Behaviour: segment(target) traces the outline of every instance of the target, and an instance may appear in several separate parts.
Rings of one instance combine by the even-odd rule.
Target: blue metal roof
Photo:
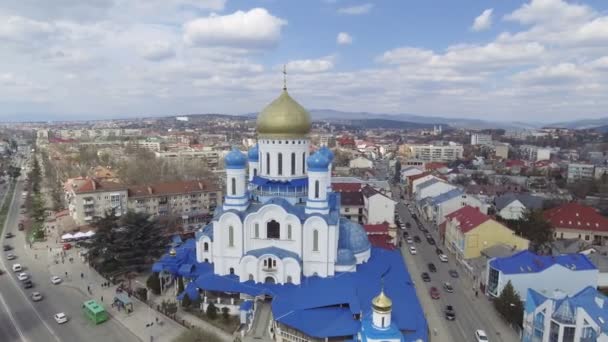
[[[338,249],[337,254],[337,256],[336,265],[340,265],[344,266],[351,265],[355,265],[356,263],[356,258],[352,250],[348,249]]]
[[[308,183],[308,178],[298,178],[287,181],[270,180],[259,176],[255,176],[252,181],[252,183],[258,186],[267,187],[274,187],[278,188],[291,187],[307,187]]]
[[[254,146],[249,149],[248,153],[248,157],[249,161],[254,162],[258,162],[259,160],[259,145],[256,143]]]
[[[556,264],[560,265],[573,271],[592,270],[598,268],[588,259],[586,255],[577,253],[554,256],[543,256],[537,255],[527,250],[525,250],[508,257],[496,258],[490,261],[490,266],[506,274],[520,274],[541,272],[550,267]]]
[[[203,236],[208,236],[212,242],[213,240],[213,225],[212,223],[208,223],[204,228],[200,230],[195,233],[195,238],[197,241]]]
[[[300,257],[296,253],[283,249],[273,246],[270,247],[262,248],[248,251],[245,255],[250,255],[254,256],[258,258],[264,255],[269,254],[273,255],[281,259],[287,258],[289,257],[294,259],[300,262]]]
[[[364,228],[359,224],[345,218],[340,218],[339,223],[339,235],[338,248],[350,250],[356,254],[363,252],[370,249],[371,247],[367,234]]]
[[[446,192],[434,197],[429,197],[428,199],[430,204],[436,205],[457,197],[461,196],[465,193],[461,190],[462,189],[456,188]]]
[[[240,307],[240,311],[250,311],[253,307],[253,301],[251,300],[245,300],[245,301],[241,303]]]
[[[402,334],[395,325],[391,324],[387,329],[379,329],[374,327],[373,324],[371,315],[364,318],[362,322],[362,342],[367,342],[370,340],[376,341],[393,340],[399,338],[401,342],[404,342],[405,340]]]
[[[417,191],[425,187],[432,185],[436,183],[442,182],[444,182],[436,178],[432,178],[417,185],[416,188]]]
[[[224,158],[225,167],[228,169],[243,169],[246,167],[247,159],[246,155],[239,150],[234,146],[232,149]]]

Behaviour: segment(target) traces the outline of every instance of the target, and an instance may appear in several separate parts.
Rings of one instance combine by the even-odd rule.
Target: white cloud
[[[38,40],[50,38],[57,30],[56,26],[52,24],[18,16],[0,17],[0,39],[16,42],[25,42],[34,40]]]
[[[184,25],[184,41],[190,45],[197,46],[225,46],[241,48],[260,48],[273,46],[277,44],[281,34],[281,28],[288,23],[280,18],[273,16],[265,8],[255,8],[246,12],[238,11],[224,16],[213,14],[208,17],[197,19],[189,22]]]
[[[352,44],[353,40],[352,36],[349,34],[345,32],[340,32],[337,36],[336,40],[337,44],[342,45],[348,45]]]
[[[561,0],[531,0],[530,3],[525,4],[510,14],[505,16],[505,19],[510,20],[517,21],[523,24],[536,24],[540,23],[553,25],[568,24],[589,20],[593,15],[593,11],[589,6],[570,3]]]
[[[165,60],[171,58],[175,56],[175,51],[171,44],[167,42],[158,41],[149,44],[143,48],[141,53],[142,57],[148,60],[153,61],[158,61]]]
[[[318,59],[311,59],[295,60],[288,62],[286,66],[288,73],[314,73],[325,72],[333,69],[334,65],[334,60],[333,56],[329,56]]]
[[[561,64],[550,66],[543,66],[517,73],[511,78],[515,81],[529,85],[558,86],[568,85],[571,83],[580,81],[589,76],[588,71],[583,68],[572,63],[561,63]]]
[[[475,18],[474,22],[471,28],[474,31],[482,31],[487,29],[491,27],[492,23],[492,17],[493,9],[485,9],[479,16]]]
[[[338,9],[338,13],[342,14],[351,15],[360,15],[369,13],[373,8],[375,4],[369,3],[365,3],[365,4],[347,7],[340,8]]]

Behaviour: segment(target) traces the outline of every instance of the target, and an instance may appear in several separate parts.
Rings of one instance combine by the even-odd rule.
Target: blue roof
[[[437,196],[428,198],[429,203],[434,204],[432,205],[437,205],[444,202],[454,198],[457,197],[461,196],[465,193],[460,189],[458,187],[447,192],[441,194]]]
[[[339,265],[345,266],[350,265],[355,265],[356,263],[356,258],[352,250],[348,249],[338,249],[337,253],[337,257],[336,264]]]
[[[177,246],[177,245],[181,245],[183,241],[182,240],[180,236],[178,235],[174,235],[172,238],[172,243]]]
[[[338,249],[347,249],[351,251],[356,254],[363,252],[370,249],[371,247],[367,234],[364,228],[359,224],[345,218],[340,218],[339,223],[339,234]]]
[[[187,264],[182,264],[178,269],[178,275],[186,277],[190,277],[194,269],[194,265],[193,264],[185,263]]]
[[[195,238],[197,241],[203,236],[208,236],[212,242],[213,240],[213,225],[214,224],[210,223],[208,224],[200,230],[195,233]]]
[[[330,161],[327,155],[323,153],[319,152],[316,152],[308,157],[307,160],[308,171],[327,171],[330,163]]]
[[[328,147],[324,145],[318,151],[318,152],[323,154],[327,157],[331,164],[334,158],[334,154]]]
[[[272,246],[270,247],[262,248],[248,251],[245,255],[250,255],[254,256],[258,258],[264,255],[269,254],[273,255],[281,259],[288,258],[292,258],[300,262],[300,257],[296,253],[276,247]]]
[[[436,183],[443,182],[443,181],[436,178],[432,178],[417,185],[416,188],[417,191],[425,187],[432,185]]]
[[[253,301],[251,300],[245,300],[245,301],[241,303],[240,308],[241,311],[250,311],[253,307]]]
[[[556,256],[543,256],[537,255],[527,250],[525,250],[508,257],[496,258],[490,261],[490,266],[506,274],[515,274],[534,273],[541,272],[550,267],[557,264],[567,268],[573,271],[592,270],[598,268],[590,261],[586,255],[575,253]]]
[[[225,167],[228,169],[244,169],[246,166],[247,158],[244,153],[243,153],[235,147],[233,147],[233,149],[224,157]]]
[[[296,187],[307,187],[308,183],[308,178],[299,178],[288,181],[282,181],[270,180],[259,176],[255,176],[252,181],[252,183],[258,186],[269,187],[283,187],[287,186]]]
[[[248,154],[248,158],[250,162],[258,162],[259,160],[259,145],[256,143],[254,146],[249,149]]]
[[[362,342],[368,342],[368,339],[371,339],[375,341],[392,340],[399,337],[401,342],[405,341],[401,332],[397,328],[393,323],[386,329],[378,329],[374,327],[371,315],[368,316],[364,318],[362,322]]]

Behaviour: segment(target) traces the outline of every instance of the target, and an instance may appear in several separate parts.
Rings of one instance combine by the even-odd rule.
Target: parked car
[[[413,239],[410,237],[409,236],[406,240],[407,243],[409,244],[413,244]]]
[[[409,235],[410,234],[406,231],[403,232],[403,237],[408,237]]]
[[[452,278],[458,278],[459,276],[458,272],[455,270],[449,270],[449,273]]]
[[[41,301],[43,297],[42,296],[40,292],[33,292],[31,295],[31,297],[32,301],[37,302],[37,301]]]
[[[414,242],[418,243],[422,242],[421,241],[420,237],[416,235],[416,236],[413,237]]]
[[[64,244],[63,245],[63,250],[68,250],[72,248],[72,245],[70,243],[66,243]]]
[[[436,248],[436,250],[435,250],[437,255],[443,254],[443,252],[440,248]]]
[[[33,287],[34,286],[31,280],[28,279],[23,282],[23,286],[25,289],[29,289]]]
[[[57,312],[54,316],[55,321],[59,324],[62,324],[67,322],[68,321],[68,317],[62,312],[58,313]]]
[[[3,248],[4,251],[8,251],[12,250],[12,246],[8,245],[4,245]]]
[[[411,224],[408,222],[405,223],[406,228],[409,228],[407,229],[411,228]]]
[[[22,266],[19,264],[13,264],[12,266],[12,270],[15,272],[21,272],[22,270]]]
[[[8,232],[5,234],[5,238],[10,238],[14,237],[14,233],[13,235],[12,232]]]
[[[444,288],[446,292],[451,293],[453,293],[453,287],[449,282],[445,282],[443,285],[443,289]]]
[[[413,255],[417,254],[417,251],[415,246],[410,246],[409,249],[410,253]]]
[[[25,272],[22,272],[18,274],[17,278],[21,281],[25,281],[25,280],[29,279],[29,275]]]
[[[445,309],[445,318],[448,320],[455,320],[455,311],[452,305],[447,305]]]
[[[8,260],[12,260],[16,259],[16,256],[14,254],[10,253],[9,254],[8,253],[6,257],[7,259]]]
[[[438,271],[437,270],[436,266],[432,263],[428,263],[428,267],[429,271],[434,273],[434,272]]]
[[[488,342],[487,334],[486,334],[484,330],[477,330],[475,333],[476,341],[479,342]]]
[[[448,261],[448,257],[446,255],[442,254],[440,254],[439,257],[440,261],[443,262],[447,263]]]
[[[24,229],[24,223],[22,222],[21,221],[18,225],[18,229],[19,231],[23,231]]]
[[[431,287],[429,291],[430,295],[432,299],[440,299],[440,294],[439,290],[435,287]]]
[[[428,238],[427,241],[430,245],[434,245],[436,244],[434,239],[432,238]]]
[[[421,275],[422,280],[425,282],[430,282],[431,280],[431,279],[428,273],[427,272],[423,272]]]
[[[56,285],[61,283],[62,281],[62,279],[61,278],[57,276],[53,276],[51,279],[52,284],[55,284]]]

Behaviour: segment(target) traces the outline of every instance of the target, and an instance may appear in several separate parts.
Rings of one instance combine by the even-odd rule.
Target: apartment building
[[[153,152],[160,152],[161,148],[161,143],[159,140],[155,139],[147,139],[143,140],[138,140],[136,144],[137,147]]]
[[[522,158],[531,161],[549,160],[551,157],[551,149],[547,148],[544,148],[532,145],[521,145],[519,148]]]
[[[567,183],[573,183],[579,181],[590,181],[594,179],[595,173],[595,167],[593,164],[575,163],[568,164],[567,177]]]
[[[128,199],[127,206],[130,211],[145,213],[154,217],[163,216],[178,216],[185,220],[191,219],[197,217],[210,215],[215,209],[218,203],[221,202],[222,194],[219,186],[206,181],[178,181],[174,182],[160,183],[151,185],[133,186],[128,188]]]
[[[68,207],[69,213],[77,225],[84,225],[90,223],[96,217],[102,217],[112,212],[117,216],[127,213],[127,201],[128,191],[126,186],[117,183],[100,181],[96,179],[80,177],[78,178],[68,179],[64,186],[66,202],[68,203]]]
[[[179,151],[155,152],[156,158],[160,158],[176,163],[182,163],[193,160],[197,160],[202,162],[206,165],[208,169],[214,171],[218,169],[219,162],[222,156],[220,151],[208,150],[181,150]]]
[[[101,128],[99,129],[65,129],[57,130],[53,131],[54,135],[59,137],[63,139],[86,139],[102,137],[108,137],[131,136],[142,136],[142,129],[132,129],[110,128]]]
[[[409,151],[409,156],[426,162],[447,162],[463,158],[463,146],[460,144],[449,142],[450,143],[408,145]]]
[[[472,135],[471,133],[471,145],[491,145],[492,143],[492,136],[488,134],[477,133],[473,133]]]

